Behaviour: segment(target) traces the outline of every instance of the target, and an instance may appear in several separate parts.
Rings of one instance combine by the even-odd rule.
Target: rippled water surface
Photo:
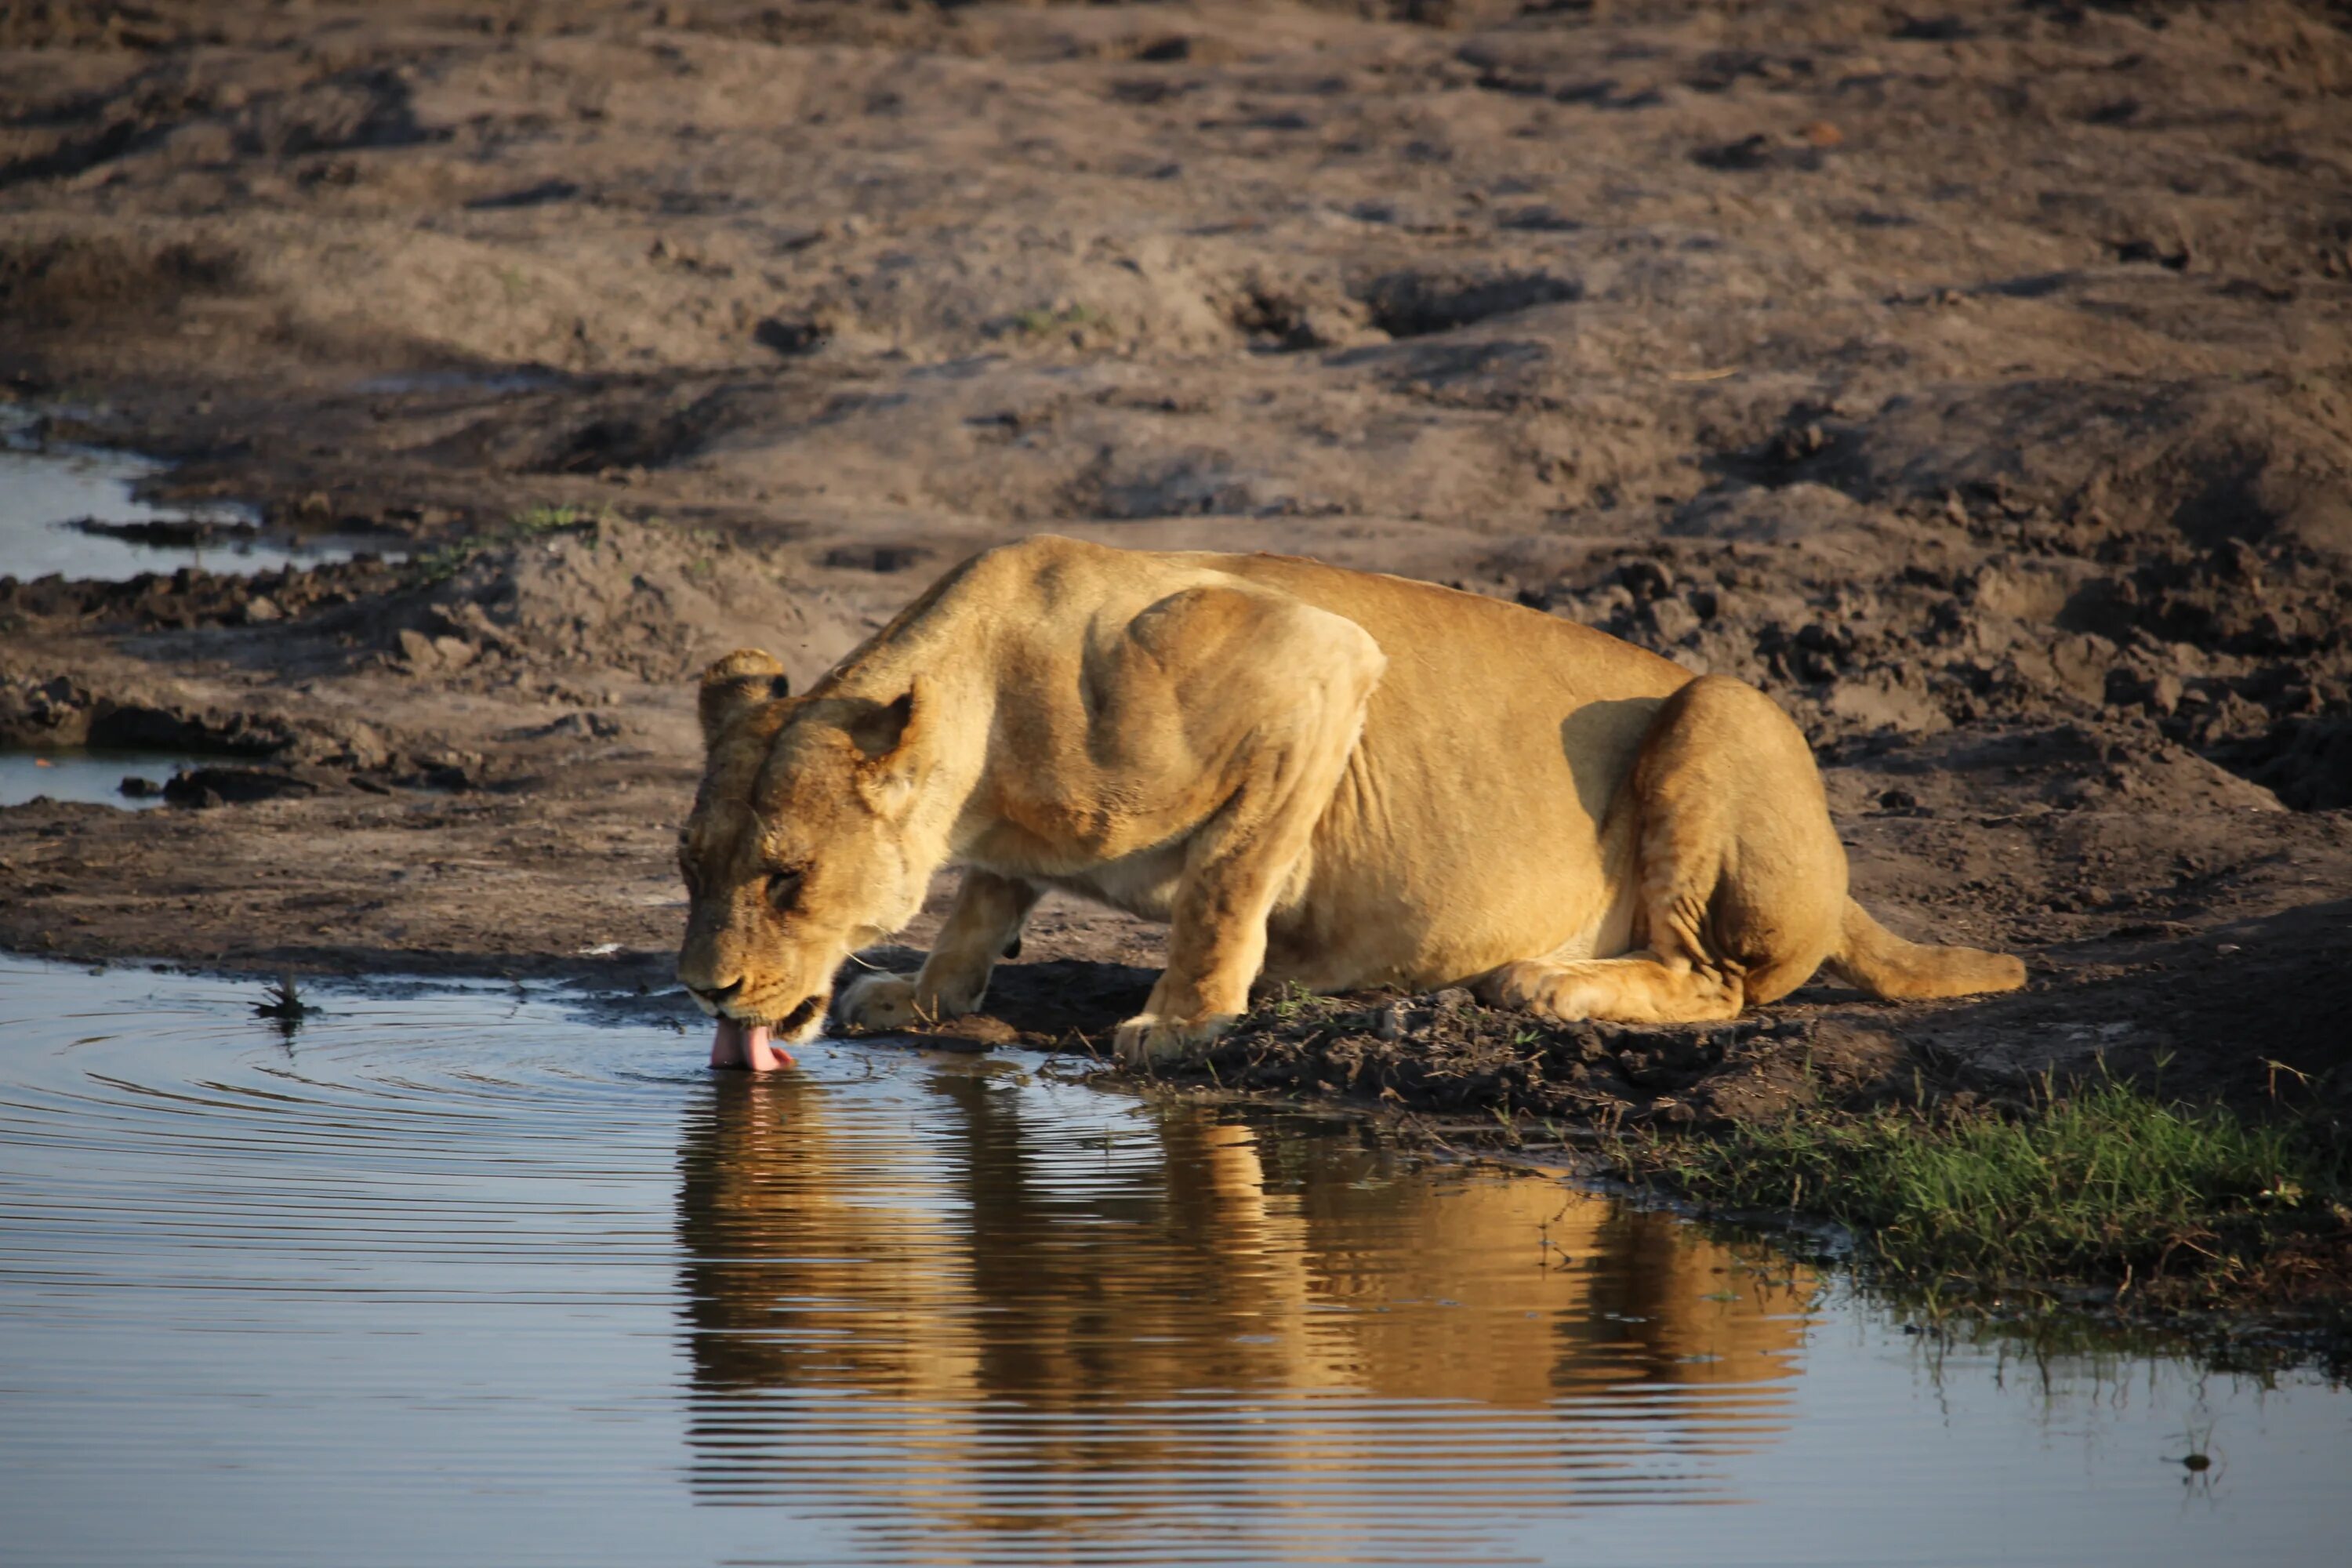
[[[251,1013],[252,984],[0,963],[0,1559],[28,1563],[2338,1563],[2351,1521],[2352,1399],[2307,1378],[2265,1386],[2126,1356],[2041,1364],[1925,1341],[1764,1250],[1731,1250],[1677,1221],[1527,1177],[1404,1162],[1342,1126],[1139,1104],[1036,1058],[920,1055],[881,1045],[816,1045],[795,1074],[713,1080],[701,1034],[593,1006],[583,994],[492,986],[338,992],[291,1037]]]

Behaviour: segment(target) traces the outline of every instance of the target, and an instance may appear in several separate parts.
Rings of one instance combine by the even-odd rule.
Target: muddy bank
[[[27,8],[0,23],[0,393],[23,441],[131,448],[173,461],[140,490],[159,506],[237,501],[272,535],[366,539],[375,557],[233,577],[191,570],[108,583],[0,578],[0,747],[139,747],[215,762],[157,811],[46,802],[0,810],[0,946],[89,959],[144,955],[236,969],[587,973],[661,989],[683,908],[669,856],[698,766],[688,675],[712,654],[758,643],[808,679],[967,551],[1044,528],[1135,546],[1286,549],[1494,595],[1762,685],[1813,739],[1864,901],[1903,933],[2022,952],[2030,989],[1980,1004],[1890,1008],[1822,986],[1720,1029],[1549,1031],[1444,999],[1274,1000],[1213,1063],[1223,1081],[1335,1096],[1524,1142],[1597,1128],[1694,1130],[1924,1097],[2013,1097],[2036,1074],[2113,1068],[2261,1114],[2340,1127],[2352,1075],[2331,996],[2352,961],[2352,39],[2337,8],[2315,4],[1841,5],[348,5]],[[1085,1046],[1149,985],[1157,932],[1056,900],[961,1037]]]

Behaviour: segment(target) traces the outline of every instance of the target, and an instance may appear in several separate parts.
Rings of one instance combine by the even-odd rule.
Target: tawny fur
[[[1592,629],[1468,594],[1279,556],[1134,552],[1043,536],[982,554],[954,570],[803,697],[784,696],[776,660],[747,649],[712,666],[701,689],[707,773],[680,847],[691,906],[679,973],[720,1011],[805,1037],[822,1026],[833,973],[849,951],[906,925],[941,865],[966,868],[961,890],[919,974],[862,976],[839,1000],[845,1023],[874,1028],[973,1009],[1038,895],[1060,887],[1171,925],[1168,963],[1143,1013],[1118,1027],[1121,1056],[1150,1060],[1200,1047],[1233,1024],[1259,980],[1323,990],[1462,984],[1556,1018],[1672,1022],[1728,1017],[1799,986],[1824,963],[1877,995],[1924,998],[2018,987],[2025,975],[2015,957],[1894,938],[1847,897],[1847,865],[1803,736],[1767,697],[1737,680],[1702,677]]]

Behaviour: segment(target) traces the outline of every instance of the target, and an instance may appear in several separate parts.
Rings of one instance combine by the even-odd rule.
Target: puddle
[[[135,499],[136,488],[169,466],[141,455],[90,447],[32,445],[20,413],[0,408],[0,575],[28,581],[50,574],[111,581],[191,566],[216,573],[240,574],[343,560],[365,549],[382,550],[382,542],[250,533],[259,520],[251,509],[229,503],[153,504]],[[152,543],[80,530],[75,523],[92,519],[110,525],[212,524],[230,536],[215,542]]]
[[[2336,1559],[2352,1519],[2343,1475],[2352,1398],[2308,1376],[2263,1384],[2120,1353],[2026,1363],[1991,1349],[1937,1345],[1776,1257],[1543,1178],[1412,1163],[1344,1128],[1195,1107],[1146,1107],[1019,1053],[971,1058],[824,1043],[801,1052],[804,1070],[759,1081],[707,1073],[702,1031],[591,1011],[581,995],[488,986],[335,991],[290,1040],[250,1012],[254,984],[0,961],[0,1499],[15,1557],[45,1564],[500,1563],[2307,1563]]]
[[[225,759],[219,756],[109,750],[69,750],[38,752],[0,752],[0,807],[18,805],[43,795],[58,801],[90,803],[141,809],[163,805],[160,787],[181,769],[221,765]],[[125,796],[121,786],[127,776],[143,779],[157,786],[160,793],[142,796]]]

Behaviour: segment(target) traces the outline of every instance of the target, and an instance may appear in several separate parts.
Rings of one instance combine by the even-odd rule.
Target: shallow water
[[[821,1043],[773,1079],[709,1075],[701,1031],[595,1007],[580,993],[492,986],[332,993],[291,1037],[251,1014],[254,984],[0,961],[0,1503],[12,1560],[47,1564],[910,1563],[2305,1563],[2341,1560],[2352,1399],[2307,1377],[2263,1385],[2126,1355],[2041,1364],[1927,1341],[1763,1248],[1732,1249],[1683,1223],[1532,1177],[1409,1162],[1343,1126],[1139,1102],[1055,1076],[1068,1064]]]
[[[57,573],[74,579],[123,580],[145,572],[170,573],[184,565],[224,574],[247,574],[289,565],[310,565],[348,558],[367,542],[349,540],[246,540],[206,546],[152,546],[81,531],[71,524],[90,518],[113,524],[188,520],[251,525],[258,517],[251,509],[231,503],[154,504],[136,500],[136,488],[168,466],[138,454],[79,447],[27,446],[19,424],[0,423],[0,574],[27,581]]]
[[[0,752],[0,806],[18,805],[41,795],[61,801],[104,804],[135,810],[163,805],[161,795],[124,796],[120,787],[126,775],[143,778],[160,786],[180,770],[220,763],[223,759],[183,753],[105,750],[67,750],[38,752]]]

